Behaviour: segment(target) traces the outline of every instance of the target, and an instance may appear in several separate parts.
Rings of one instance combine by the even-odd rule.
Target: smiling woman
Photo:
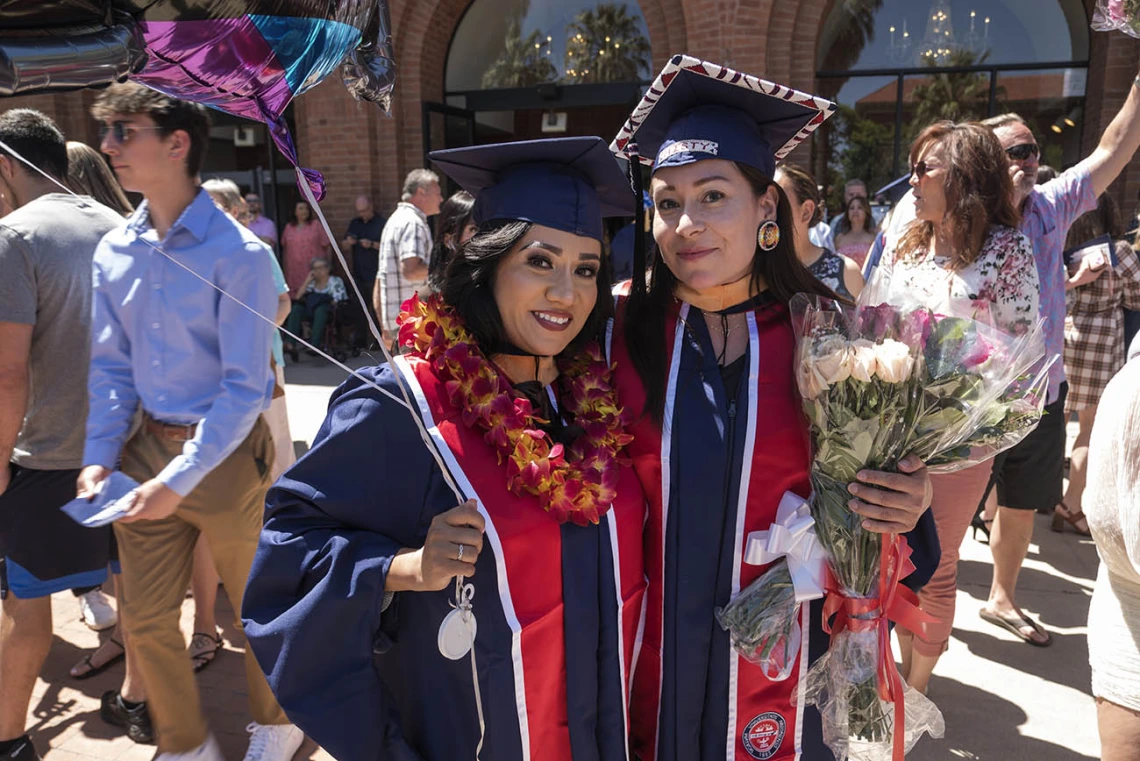
[[[602,216],[632,214],[634,196],[600,138],[575,138],[476,147],[432,154],[437,165],[477,198],[473,213],[480,230],[450,261],[438,296],[404,302],[399,339],[407,354],[368,374],[393,393],[405,386],[439,456],[467,501],[457,506],[438,463],[424,446],[406,412],[354,378],[337,391],[314,448],[282,477],[268,498],[268,517],[244,610],[248,638],[282,704],[309,735],[337,758],[415,758],[430,761],[471,757],[554,760],[624,758],[628,735],[628,689],[645,585],[642,558],[643,495],[625,454],[627,417],[617,403],[608,367],[596,342],[611,305],[602,254]]]

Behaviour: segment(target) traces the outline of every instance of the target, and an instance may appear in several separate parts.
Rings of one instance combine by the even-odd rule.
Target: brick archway
[[[446,57],[453,34],[464,14],[477,0],[430,0],[426,2],[405,2],[399,15],[393,10],[393,31],[396,40],[397,58],[401,65],[396,120],[398,124],[396,137],[400,146],[398,154],[406,163],[397,174],[411,170],[422,154],[422,102],[443,100]],[[639,5],[648,28],[654,68],[660,67],[674,53],[684,51],[686,43],[686,25],[682,0],[640,0]]]

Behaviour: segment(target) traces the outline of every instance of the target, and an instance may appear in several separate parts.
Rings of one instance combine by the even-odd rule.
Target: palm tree
[[[503,52],[485,72],[482,79],[482,86],[487,89],[500,88],[527,87],[557,80],[558,73],[555,67],[542,51],[546,46],[546,35],[537,29],[526,37],[522,38],[518,20],[512,20],[508,23]]]
[[[959,121],[984,118],[987,114],[989,98],[990,76],[988,72],[967,72],[963,73],[934,73],[925,77],[923,82],[915,87],[911,95],[914,105],[908,131],[911,139],[933,122],[941,120]],[[989,50],[977,55],[970,50],[959,49],[951,52],[943,65],[950,67],[967,67],[982,64],[988,58]],[[1004,88],[998,88],[999,97],[1004,94]],[[933,66],[939,65],[929,60],[926,65]]]
[[[629,13],[624,4],[600,3],[595,9],[582,11],[567,27],[567,47],[565,59],[566,82],[572,84],[612,82],[637,82],[647,76],[650,63],[650,45],[639,26],[637,18]]]

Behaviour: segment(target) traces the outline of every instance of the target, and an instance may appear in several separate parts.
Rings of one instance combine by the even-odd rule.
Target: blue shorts
[[[81,527],[59,509],[75,497],[78,470],[37,470],[9,464],[11,479],[7,489],[0,498],[0,598],[10,592],[18,598],[32,599],[71,589],[101,585],[106,580],[108,564],[114,553],[113,534],[110,527],[92,529]]]

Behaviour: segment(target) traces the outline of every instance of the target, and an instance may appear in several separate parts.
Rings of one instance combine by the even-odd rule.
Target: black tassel
[[[645,227],[644,187],[639,155],[636,146],[631,144],[627,148],[629,160],[629,167],[631,183],[636,199],[635,216],[635,229],[633,259],[633,274],[631,290],[631,295],[643,296],[646,292],[647,256],[646,252]]]

